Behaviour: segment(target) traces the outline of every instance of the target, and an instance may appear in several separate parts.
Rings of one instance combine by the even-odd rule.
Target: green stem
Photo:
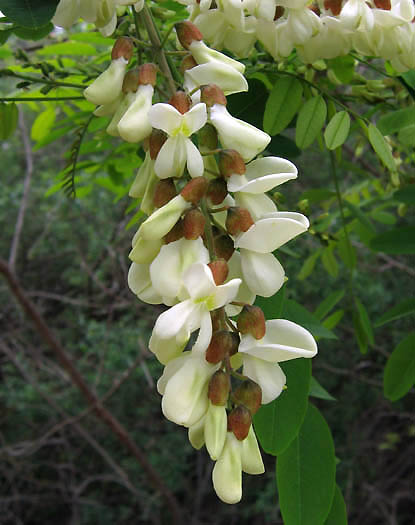
[[[75,100],[84,100],[86,99],[82,96],[70,96],[66,97],[0,97],[0,102],[20,102],[41,101],[52,101]]]
[[[202,212],[205,218],[205,233],[210,259],[212,261],[216,260],[217,258],[215,251],[214,244],[213,232],[212,228],[211,219],[207,206],[206,198],[203,198],[200,204]]]
[[[29,75],[23,75],[6,69],[0,71],[0,76],[8,76],[21,79],[23,80],[27,80],[33,83],[39,83],[47,85],[66,87],[70,87],[80,89],[85,89],[86,85],[82,85],[78,84],[63,82],[59,81],[33,77]]]

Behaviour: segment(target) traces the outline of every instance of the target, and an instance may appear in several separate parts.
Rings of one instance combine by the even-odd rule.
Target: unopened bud
[[[250,412],[245,406],[241,405],[233,409],[230,413],[228,417],[228,430],[232,431],[237,439],[241,441],[245,439],[248,435],[252,420]]]
[[[183,227],[183,220],[179,219],[177,222],[169,232],[165,235],[163,239],[165,243],[166,244],[170,244],[168,243],[174,242],[180,239],[184,236]]]
[[[163,131],[158,129],[153,129],[153,130],[149,138],[149,146],[150,156],[152,160],[155,160],[161,148],[164,144],[168,138],[167,134]]]
[[[184,187],[181,192],[182,197],[188,202],[190,202],[193,204],[198,204],[205,194],[207,189],[208,183],[206,179],[202,176],[203,177],[197,177],[188,182]]]
[[[198,65],[197,63],[191,54],[188,54],[183,58],[180,66],[180,70],[183,75],[185,71],[186,71]]]
[[[377,8],[384,10],[391,10],[391,0],[374,0],[374,3]]]
[[[227,262],[232,256],[235,250],[233,240],[229,236],[225,235],[220,235],[214,238],[214,246],[216,255],[220,258],[224,258]]]
[[[189,21],[186,21],[175,24],[176,33],[179,40],[182,46],[187,50],[193,41],[199,41],[203,40],[202,34],[195,24]]]
[[[138,69],[132,69],[126,73],[124,77],[122,86],[122,90],[124,94],[131,92],[136,92],[138,88],[139,84],[139,73]]]
[[[260,307],[251,305],[245,305],[239,315],[237,321],[237,328],[241,334],[248,334],[252,335],[256,339],[261,339],[264,337],[266,329],[264,313]]]
[[[185,213],[183,221],[183,233],[185,238],[189,240],[195,240],[204,233],[205,224],[206,220],[202,212],[198,209],[191,209]]]
[[[324,0],[324,8],[327,10],[331,10],[332,14],[336,16],[340,14],[342,7],[342,0]]]
[[[218,370],[211,378],[208,386],[208,397],[213,405],[223,406],[227,404],[230,388],[230,379],[228,375],[222,370]]]
[[[284,7],[280,6],[276,6],[274,17],[274,21],[275,21],[282,17],[284,13],[285,9]]]
[[[215,284],[219,286],[225,282],[229,272],[228,263],[223,259],[219,259],[209,263],[208,265],[211,270],[215,283]]]
[[[229,234],[234,236],[247,231],[254,223],[254,222],[250,213],[247,209],[239,207],[229,207],[227,214],[226,223],[226,228]]]
[[[242,157],[239,152],[233,149],[224,149],[219,152],[219,168],[221,175],[225,177],[229,177],[234,174],[243,175],[246,171],[246,166],[244,161]]]
[[[210,181],[208,187],[207,192],[207,196],[210,200],[213,205],[218,205],[223,202],[226,197],[228,193],[227,189],[227,185],[224,179],[218,178]]]
[[[210,312],[210,313],[212,324],[212,329],[213,333],[220,330],[222,326],[222,315],[220,310],[214,310]]]
[[[234,392],[233,396],[237,403],[245,406],[250,412],[252,416],[258,411],[261,405],[262,399],[262,390],[260,386],[252,380],[247,380],[242,382]]]
[[[183,91],[178,91],[169,99],[168,103],[177,109],[181,114],[185,114],[186,113],[190,110],[192,101],[190,97]]]
[[[156,185],[153,199],[154,207],[159,208],[166,204],[177,195],[176,189],[174,184],[173,179],[169,178],[165,179],[159,181]]]
[[[133,54],[134,50],[133,42],[130,38],[126,37],[119,37],[116,41],[112,49],[111,58],[112,60],[116,60],[122,57],[128,62],[131,58]]]
[[[138,69],[139,73],[139,85],[146,85],[151,84],[149,85],[155,86],[156,82],[157,70],[157,66],[152,63],[142,64]]]
[[[234,355],[237,352],[240,340],[237,333],[226,330],[220,330],[213,333],[210,343],[206,351],[206,361],[212,364],[216,364],[222,361],[225,357]]]
[[[226,106],[227,102],[226,97],[223,92],[221,88],[215,84],[209,84],[201,87],[200,89],[201,93],[200,100],[206,104],[209,108],[215,104],[220,104]]]
[[[318,4],[315,2],[312,3],[312,4],[307,7],[312,11],[318,16],[322,15],[321,14],[320,8]]]

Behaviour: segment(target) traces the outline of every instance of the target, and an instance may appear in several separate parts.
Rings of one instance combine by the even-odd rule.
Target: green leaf
[[[374,337],[372,325],[368,313],[366,309],[359,299],[356,296],[355,302],[359,315],[360,322],[369,343],[372,345],[374,344]]]
[[[333,252],[334,250],[334,244],[324,249],[321,257],[323,265],[329,274],[331,276],[335,278],[338,274],[338,264],[335,256]]]
[[[393,197],[395,199],[401,202],[411,205],[415,205],[415,185],[408,185],[394,192]]]
[[[309,396],[315,397],[320,399],[332,401],[333,401],[337,400],[332,396],[327,391],[314,377],[311,377],[309,393]]]
[[[336,192],[324,189],[311,189],[313,190],[308,190],[301,194],[299,200],[307,199],[310,204],[316,203],[330,199],[336,196]]]
[[[235,94],[229,96],[227,107],[229,111],[232,115],[249,123],[259,128],[262,128],[263,117],[266,101],[268,97],[268,90],[260,80],[254,79],[248,79],[249,91]]]
[[[311,363],[310,359],[301,358],[285,362],[280,365],[286,375],[287,381],[287,389],[283,391],[279,397],[270,403],[263,405],[254,417],[254,423],[255,431],[261,445],[265,452],[274,455],[282,453],[297,435],[305,416],[307,408],[311,374]]]
[[[293,77],[285,76],[277,80],[270,94],[266,103],[265,109],[263,126],[265,131],[271,135],[276,135],[282,132],[289,124],[297,112],[301,104],[303,91],[302,85],[300,81]]]
[[[377,126],[380,131],[383,135],[389,135],[398,131],[403,128],[413,125],[415,125],[415,106],[411,106],[411,107],[393,111],[379,118],[377,122]]]
[[[370,214],[373,219],[380,223],[388,225],[392,225],[396,224],[397,220],[396,216],[390,212],[384,211],[384,207],[381,206],[372,210]]]
[[[39,28],[46,25],[52,18],[56,10],[59,0],[0,0],[0,10],[13,22],[23,27],[34,28]]]
[[[37,51],[37,54],[42,56],[67,55],[78,55],[83,56],[87,55],[91,56],[96,54],[96,48],[90,44],[86,43],[74,42],[64,42],[42,47],[42,48]]]
[[[344,203],[344,204],[350,211],[362,224],[364,226],[373,233],[377,233],[375,228],[366,214],[357,206],[346,199],[345,198]]]
[[[410,315],[415,314],[415,299],[411,298],[403,301],[393,307],[383,314],[375,323],[375,327],[379,327],[387,323],[401,318]]]
[[[36,141],[40,141],[44,139],[49,133],[54,123],[55,119],[55,109],[49,105],[48,108],[44,111],[38,115],[33,124],[31,130],[31,138]]]
[[[411,226],[405,226],[392,229],[376,236],[371,239],[370,243],[370,247],[375,251],[391,254],[415,254],[415,227]]]
[[[398,344],[390,356],[386,364],[384,372],[384,394],[390,401],[396,401],[405,395],[415,383],[415,332],[411,332],[405,339]]]
[[[282,314],[285,297],[285,285],[273,296],[268,298],[257,296],[255,303],[258,306],[262,309],[266,319],[275,319],[280,318]]]
[[[283,315],[285,318],[301,325],[311,332],[314,337],[329,339],[337,339],[337,336],[332,332],[324,327],[316,317],[300,304],[293,300],[286,300],[284,304]]]
[[[362,354],[366,354],[368,350],[368,341],[367,336],[360,319],[358,313],[354,309],[352,316],[354,330],[354,334],[359,347],[359,349]]]
[[[47,23],[46,25],[38,28],[30,28],[18,26],[13,27],[13,31],[15,35],[22,39],[36,41],[41,39],[48,35],[52,30],[53,32],[54,27],[52,23]]]
[[[399,130],[398,135],[398,140],[403,144],[407,146],[414,146],[415,144],[415,123],[414,125],[408,126]]]
[[[333,330],[337,325],[343,317],[345,313],[343,309],[339,309],[322,321],[323,326],[330,330]]]
[[[316,96],[311,98],[304,104],[299,113],[297,118],[296,135],[296,143],[299,148],[304,149],[311,145],[324,125],[327,112],[327,107],[324,99],[320,96]]]
[[[356,249],[350,242],[348,238],[344,234],[339,240],[337,247],[340,257],[344,263],[348,268],[352,270],[356,267],[357,261]]]
[[[370,123],[368,130],[368,137],[371,144],[374,150],[380,159],[383,163],[390,171],[395,172],[396,170],[396,166],[390,147],[377,127]]]
[[[300,271],[297,276],[298,280],[303,280],[309,276],[312,272],[318,259],[322,252],[322,248],[314,252],[309,256],[308,256],[304,262]]]
[[[344,297],[345,292],[344,288],[333,292],[326,297],[319,305],[315,311],[314,314],[319,321],[320,321],[337,305],[340,300]]]
[[[335,458],[333,440],[327,423],[316,407],[309,404],[303,424],[297,436],[286,450],[277,458],[277,482],[281,512],[285,525],[322,525],[328,516],[332,505],[335,487]]]
[[[341,491],[338,485],[336,485],[332,505],[328,516],[326,521],[325,521],[324,525],[347,525],[348,521],[347,516],[347,511],[343,496]]]
[[[333,150],[342,145],[346,140],[348,136],[350,128],[350,118],[348,112],[344,111],[341,111],[335,114],[328,124],[324,133],[324,137],[326,145],[329,150]]]
[[[17,125],[18,117],[18,112],[17,107],[15,103],[0,103],[0,140],[5,140],[10,137],[15,130]]]
[[[348,55],[340,56],[330,60],[328,60],[328,65],[334,72],[336,76],[339,80],[345,84],[349,84],[353,78],[354,74],[355,63],[355,59]]]

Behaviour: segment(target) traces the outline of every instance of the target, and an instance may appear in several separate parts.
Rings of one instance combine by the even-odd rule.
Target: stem
[[[201,209],[203,214],[205,218],[205,232],[208,249],[211,262],[217,259],[214,246],[213,232],[211,222],[211,218],[208,211],[207,204],[205,196],[201,201]]]
[[[75,100],[84,100],[86,99],[82,96],[70,96],[66,97],[0,97],[0,102],[20,102],[41,101],[52,101]]]
[[[5,70],[1,70],[0,73],[1,76],[8,76],[21,79],[30,81],[34,83],[39,83],[48,85],[77,88],[78,89],[85,89],[85,85],[63,82],[59,81],[33,77],[29,75],[25,75],[13,72],[14,71]]]

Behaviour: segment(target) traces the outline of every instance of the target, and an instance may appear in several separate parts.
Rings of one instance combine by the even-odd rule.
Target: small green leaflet
[[[59,0],[0,0],[0,11],[13,22],[20,26],[30,28],[39,28],[46,25],[51,19],[55,13]]]
[[[332,332],[324,327],[316,317],[300,304],[293,300],[286,300],[284,304],[283,317],[296,323],[299,324],[311,332],[314,337],[329,339],[337,339],[337,336]]]
[[[375,327],[379,327],[387,323],[401,318],[406,316],[415,314],[415,299],[411,298],[403,301],[396,305],[392,308],[383,314],[375,323]]]
[[[415,226],[404,226],[389,230],[372,238],[370,241],[370,246],[374,251],[383,252],[390,254],[415,254]]]
[[[298,280],[303,280],[307,278],[313,271],[317,261],[321,254],[323,250],[321,249],[315,251],[310,255],[308,256],[304,262],[300,271],[297,276]]]
[[[337,400],[313,377],[311,377],[309,395],[310,396],[325,400],[333,401]]]
[[[414,125],[415,123],[415,106],[411,106],[411,107],[394,111],[380,117],[377,123],[377,126],[380,132],[384,135],[389,135],[398,131],[403,128]]]
[[[324,138],[326,145],[329,150],[333,150],[342,145],[346,140],[348,136],[350,128],[350,118],[348,112],[344,111],[340,111],[333,116],[326,128],[324,134]]]
[[[405,203],[409,205],[415,205],[415,185],[408,185],[398,190],[393,194],[393,198],[401,202]]]
[[[284,525],[322,525],[327,518],[331,509],[335,488],[335,457],[333,440],[327,423],[316,407],[309,403],[304,421],[297,436],[286,450],[277,458],[277,484],[279,495],[279,501]]]
[[[315,311],[314,314],[320,322],[338,303],[343,297],[345,293],[345,289],[339,289],[341,290],[334,291],[321,302]]]
[[[96,48],[92,45],[88,43],[80,42],[64,42],[42,47],[42,48],[37,51],[38,55],[46,56],[63,55],[76,55],[85,56],[87,55],[92,56],[96,54],[97,52]]]
[[[359,315],[359,317],[361,324],[369,343],[372,345],[374,344],[374,336],[371,322],[366,309],[360,300],[356,296],[355,302]]]
[[[31,131],[31,138],[36,141],[40,141],[44,139],[49,133],[55,121],[55,110],[53,106],[48,106],[46,110],[39,114],[36,118],[32,126]]]
[[[327,113],[327,107],[324,99],[320,96],[315,96],[307,101],[301,109],[297,117],[296,136],[296,143],[299,148],[304,149],[311,145],[324,125]]]
[[[301,83],[296,78],[290,77],[281,77],[275,84],[267,100],[265,109],[263,126],[265,131],[271,135],[276,135],[282,132],[289,124],[299,109],[302,99],[303,88]]]
[[[282,314],[285,297],[285,286],[283,286],[276,294],[271,297],[267,298],[259,296],[258,295],[255,301],[255,305],[259,306],[262,309],[266,319],[273,319],[280,318]]]
[[[5,140],[10,137],[15,130],[17,125],[18,117],[18,112],[17,107],[15,103],[0,103],[0,140]]]
[[[368,129],[368,137],[371,144],[374,150],[380,159],[383,163],[390,171],[395,172],[396,170],[396,166],[390,147],[377,127],[370,123]]]
[[[405,395],[415,383],[415,332],[411,332],[407,337],[398,344],[390,356],[386,364],[384,372],[384,393],[385,397],[392,401],[396,401]]]
[[[311,374],[311,363],[309,359],[301,358],[285,362],[280,365],[286,375],[287,380],[287,389],[282,392],[279,397],[270,403],[263,405],[254,417],[254,425],[255,431],[261,445],[265,452],[274,455],[279,454],[285,450],[296,436],[303,421],[307,408]]]
[[[348,521],[347,516],[347,511],[343,496],[340,489],[336,484],[334,496],[331,509],[326,521],[325,521],[324,525],[347,525]]]

